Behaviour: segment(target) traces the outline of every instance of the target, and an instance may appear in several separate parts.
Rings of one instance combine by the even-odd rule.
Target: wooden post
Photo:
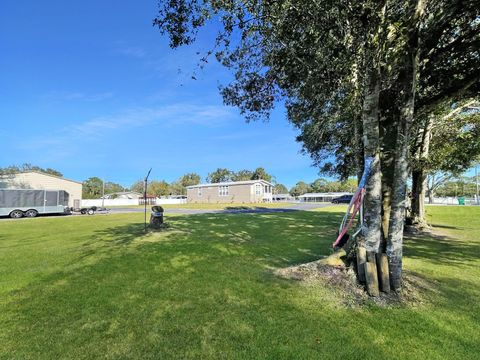
[[[366,256],[366,249],[363,247],[359,246],[358,248],[357,246],[357,258],[356,256],[357,264],[357,273],[359,282],[363,284],[366,280],[365,274],[365,270]]]
[[[377,269],[379,282],[380,290],[386,293],[390,293],[390,282],[389,275],[388,262],[388,258],[386,254],[384,253],[378,253],[376,254],[377,262]]]
[[[367,252],[367,261],[365,264],[365,273],[367,288],[369,295],[374,297],[379,296],[378,279],[376,262],[375,253],[373,252]]]

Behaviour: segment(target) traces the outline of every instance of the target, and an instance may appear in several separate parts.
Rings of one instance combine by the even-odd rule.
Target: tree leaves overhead
[[[396,67],[403,67],[398,62],[409,31],[420,31],[419,76],[416,111],[420,114],[436,103],[460,96],[463,92],[478,93],[479,65],[479,37],[478,4],[474,1],[429,1],[419,27],[408,27],[414,8],[416,2],[387,2],[387,28],[377,34],[369,31],[383,2],[365,1],[353,2],[344,0],[334,1],[248,1],[238,2],[230,0],[202,1],[171,0],[161,2],[159,13],[153,24],[168,36],[172,48],[193,43],[200,28],[211,20],[220,27],[212,47],[203,59],[214,53],[218,61],[233,71],[234,79],[230,84],[222,85],[220,91],[226,104],[238,107],[247,120],[268,120],[275,105],[281,101],[286,105],[288,119],[301,131],[296,140],[302,143],[304,151],[312,156],[315,165],[328,174],[335,174],[344,179],[356,171],[354,132],[353,121],[361,115],[363,76],[368,63],[365,53],[371,44],[384,41],[386,47],[382,57],[378,58],[382,68],[382,91],[390,101],[382,116],[389,116],[389,107],[395,106],[396,84],[402,74]]]
[[[478,94],[479,88],[480,71],[479,67],[480,29],[478,2],[469,0],[465,1],[429,1],[428,6],[429,15],[425,21],[422,31],[422,50],[420,54],[421,61],[419,83],[419,91],[417,105],[418,112],[422,112],[426,108],[436,105],[443,101],[463,95]]]
[[[428,162],[425,166],[429,169],[436,171],[442,171],[452,173],[457,175],[463,172],[476,163],[480,156],[480,113],[460,115],[446,120],[434,129],[432,139],[432,148]]]

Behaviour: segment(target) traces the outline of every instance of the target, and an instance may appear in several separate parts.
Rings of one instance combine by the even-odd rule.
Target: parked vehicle
[[[85,215],[85,214],[89,215],[93,215],[97,212],[104,213],[108,213],[109,210],[106,208],[102,207],[92,206],[93,207],[75,208],[70,208],[70,211],[73,212],[80,212],[80,214]]]
[[[349,204],[353,196],[354,195],[342,195],[342,196],[335,198],[331,200],[331,203],[336,204],[344,203]]]
[[[69,196],[68,192],[61,190],[44,190],[22,189],[0,189],[0,216],[9,216],[12,218],[31,217],[35,217],[39,214],[66,214],[70,213],[68,206]]]

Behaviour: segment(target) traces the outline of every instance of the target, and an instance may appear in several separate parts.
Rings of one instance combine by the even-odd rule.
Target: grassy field
[[[428,218],[442,236],[427,236],[407,239],[405,246],[405,268],[425,280],[425,302],[415,307],[400,306],[385,308],[374,305],[352,308],[344,307],[330,287],[277,278],[272,273],[272,269],[314,260],[328,253],[341,215],[337,208],[328,208],[322,211],[267,214],[205,215],[167,217],[171,226],[168,231],[142,235],[142,214],[124,214],[86,217],[42,218],[0,222],[0,359],[7,359],[129,359],[362,359],[366,358],[477,359],[480,352],[480,208],[462,207],[429,207]]]

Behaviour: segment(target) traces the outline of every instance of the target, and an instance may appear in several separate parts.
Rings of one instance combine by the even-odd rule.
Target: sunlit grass
[[[361,309],[346,309],[328,287],[278,279],[270,269],[311,261],[329,252],[344,206],[319,211],[263,214],[213,214],[166,217],[171,226],[167,231],[143,234],[143,214],[124,214],[84,217],[43,218],[0,222],[0,359],[90,359],[94,358],[185,359],[251,359],[398,358],[413,359],[477,358],[480,348],[477,335],[480,331],[480,208],[452,207],[428,208],[429,220],[443,233],[443,237],[424,236],[405,240],[405,268],[433,284],[424,292],[429,302],[417,307],[380,308],[374,305]]]

